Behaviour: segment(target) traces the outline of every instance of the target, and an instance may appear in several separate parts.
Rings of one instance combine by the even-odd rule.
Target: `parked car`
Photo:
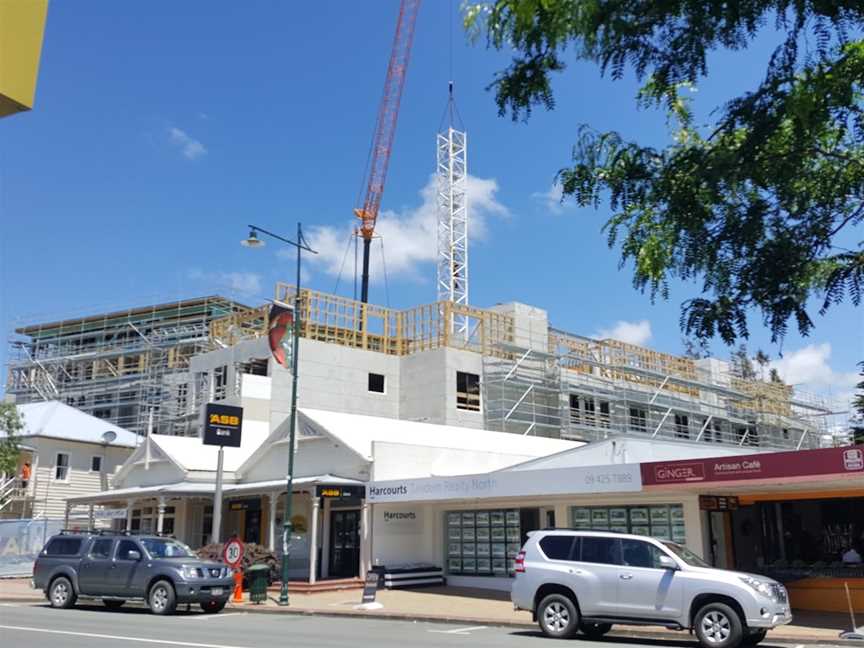
[[[199,559],[186,545],[174,539],[160,536],[110,532],[89,533],[64,531],[49,540],[35,561],[32,586],[44,592],[52,607],[69,608],[80,598],[101,599],[108,608],[120,608],[127,600],[143,600],[154,614],[171,614],[179,603],[197,603],[206,613],[217,613],[225,607],[233,586],[231,570],[223,563]]]
[[[791,622],[788,594],[780,583],[761,576],[714,568],[682,545],[637,535],[566,530],[532,532],[515,561],[515,579],[512,586],[513,608],[531,611],[544,634],[550,637],[567,638],[580,631],[591,638],[601,638],[616,623],[635,625],[658,625],[673,629],[692,629],[704,648],[736,648],[740,645],[755,645],[765,638],[768,629]]]

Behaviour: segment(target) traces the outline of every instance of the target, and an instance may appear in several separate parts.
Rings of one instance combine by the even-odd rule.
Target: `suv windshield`
[[[697,555],[685,547],[676,543],[670,542],[663,542],[664,545],[687,564],[691,566],[711,568],[711,566]]]
[[[151,557],[156,558],[189,557],[196,557],[189,547],[175,540],[167,539],[146,538],[139,540]]]

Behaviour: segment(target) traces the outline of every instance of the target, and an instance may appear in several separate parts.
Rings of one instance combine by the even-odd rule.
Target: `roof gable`
[[[140,442],[140,438],[132,432],[58,401],[47,401],[17,405],[17,409],[23,418],[24,428],[18,436],[47,437],[109,446],[135,448]],[[103,441],[103,434],[110,431],[116,435],[114,440],[107,444]],[[1,431],[0,436],[6,436]]]

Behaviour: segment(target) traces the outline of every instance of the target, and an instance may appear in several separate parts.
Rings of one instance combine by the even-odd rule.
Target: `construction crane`
[[[354,215],[362,221],[357,233],[363,238],[363,256],[361,294],[361,303],[368,303],[370,249],[384,189],[397,123],[401,98],[414,34],[415,23],[421,0],[401,0],[395,36],[386,75],[383,94],[379,108],[364,184],[366,188],[364,200],[354,209]]]

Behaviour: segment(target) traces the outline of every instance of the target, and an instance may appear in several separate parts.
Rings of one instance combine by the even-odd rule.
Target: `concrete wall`
[[[544,309],[517,302],[511,302],[493,306],[488,309],[514,317],[514,344],[539,351],[548,352],[548,313]]]

